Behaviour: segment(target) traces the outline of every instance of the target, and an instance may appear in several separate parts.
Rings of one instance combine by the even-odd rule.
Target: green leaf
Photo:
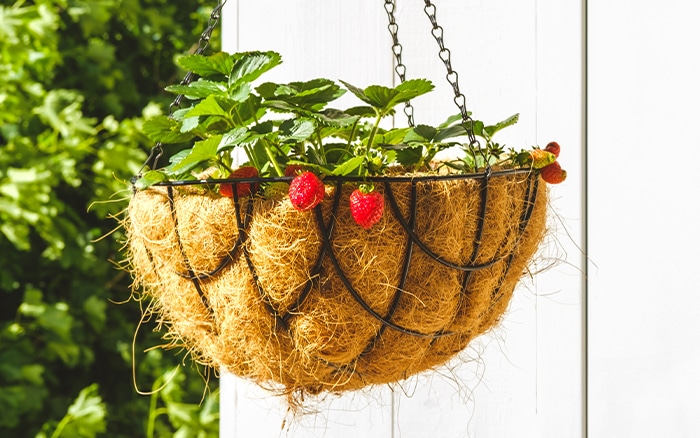
[[[352,115],[340,110],[329,108],[311,116],[316,120],[328,126],[344,127],[349,126],[353,124],[358,121],[359,117],[355,115]]]
[[[162,172],[154,170],[150,170],[143,174],[134,184],[135,188],[139,190],[143,190],[153,185],[167,180],[168,179],[167,175]]]
[[[248,129],[244,127],[238,127],[229,131],[222,135],[221,140],[217,149],[217,153],[219,153],[240,145],[248,141],[250,137]]]
[[[432,82],[424,79],[414,79],[405,81],[396,87],[392,88],[378,85],[371,85],[363,90],[346,82],[341,81],[350,91],[363,101],[371,105],[383,114],[387,114],[397,104],[406,102],[414,98],[429,92],[434,89]]]
[[[270,133],[273,131],[274,125],[273,121],[267,121],[265,122],[259,123],[250,128],[251,131],[257,134],[260,134],[265,135]]]
[[[314,134],[316,127],[316,125],[313,120],[307,119],[291,119],[285,121],[281,124],[279,129],[280,135],[280,139],[284,142],[300,142],[306,140]]]
[[[484,135],[488,135],[485,131],[483,122],[478,120],[474,120],[472,124],[472,130],[474,134],[474,135],[483,137]]]
[[[212,95],[211,95],[206,98],[198,103],[187,112],[187,117],[202,116],[218,116],[225,117],[229,115],[222,107],[219,102],[219,99]]]
[[[363,118],[371,118],[376,117],[376,113],[373,107],[369,106],[357,106],[345,110],[344,112],[349,115],[357,116]]]
[[[412,142],[432,142],[438,132],[436,128],[426,125],[417,125],[406,134],[404,141],[409,143]]]
[[[467,131],[462,124],[458,124],[439,130],[433,139],[433,141],[437,143],[442,142],[448,139],[467,135]]]
[[[325,105],[343,95],[345,91],[332,81],[327,79],[320,78],[304,82],[294,82],[286,84],[265,83],[256,88],[259,94],[267,100],[278,100],[286,102],[293,106],[309,110],[318,111],[322,109]]]
[[[199,118],[198,116],[194,116],[192,117],[188,117],[183,119],[180,129],[181,134],[182,133],[187,133],[192,131],[199,127]]]
[[[68,409],[66,416],[60,421],[51,437],[78,437],[93,438],[99,434],[106,432],[106,406],[99,394],[97,384],[93,384],[80,391],[78,396]]]
[[[288,102],[280,100],[269,100],[264,102],[264,106],[278,112],[297,114],[302,117],[313,119],[322,125],[337,127],[343,127],[351,125],[358,121],[358,116],[352,115],[342,111],[335,109],[328,108],[318,112],[314,110],[308,110],[294,105]],[[368,107],[362,107],[369,109],[374,114],[372,108]]]
[[[450,117],[447,118],[445,122],[444,122],[437,126],[439,130],[446,128],[456,122],[462,120],[462,116],[461,113],[450,116]],[[467,113],[470,114],[472,113]]]
[[[272,51],[262,52],[247,52],[234,55],[235,61],[230,71],[229,80],[229,88],[233,88],[245,82],[251,82],[267,71],[281,63],[281,56],[277,53]]]
[[[334,168],[332,174],[338,176],[345,176],[350,174],[356,169],[361,166],[365,159],[365,156],[356,156],[344,162],[338,166]]]
[[[374,107],[383,111],[391,107],[391,104],[400,94],[398,90],[378,85],[370,85],[364,91],[365,95],[369,100],[369,101]]]
[[[178,58],[176,61],[183,69],[191,71],[196,74],[203,77],[218,75],[228,75],[234,64],[234,56],[225,52],[219,52],[210,56],[206,56],[198,54],[186,55]]]
[[[251,93],[245,101],[238,102],[230,101],[235,104],[227,111],[233,114],[236,124],[240,126],[245,126],[258,121],[265,114],[265,110],[261,104],[262,99],[258,96]]]
[[[421,160],[422,157],[423,147],[417,146],[419,147],[407,147],[395,150],[396,156],[396,160],[402,165],[408,167],[418,164]]]
[[[106,301],[101,299],[94,295],[88,298],[83,304],[83,309],[86,313],[87,319],[91,326],[96,330],[101,330],[105,325],[107,318],[106,311],[107,305]]]
[[[194,136],[193,134],[186,132],[180,132],[180,123],[167,116],[157,116],[148,120],[143,124],[142,131],[150,140],[167,144],[179,143],[191,140]]]
[[[400,84],[395,89],[400,93],[388,104],[392,107],[400,103],[404,103],[410,100],[434,90],[434,86],[431,81],[424,79],[413,79],[411,80],[407,80]]]
[[[376,136],[375,142],[382,145],[393,145],[404,142],[406,138],[411,131],[411,128],[396,128],[391,130],[387,131],[381,133]]]
[[[484,127],[484,131],[489,137],[493,137],[495,133],[509,126],[516,124],[519,120],[519,115],[517,113],[513,115],[502,121],[501,121],[494,125]]]
[[[189,99],[205,98],[212,94],[222,94],[227,92],[226,83],[212,81],[203,79],[200,79],[187,85],[171,85],[165,88],[166,91],[183,95]]]
[[[188,155],[176,164],[172,166],[172,171],[182,171],[193,168],[200,164],[210,161],[216,160],[218,147],[222,139],[223,135],[215,135],[211,137],[195,143]]]

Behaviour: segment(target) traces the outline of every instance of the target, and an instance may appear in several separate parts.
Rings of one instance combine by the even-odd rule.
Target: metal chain
[[[406,68],[402,61],[402,52],[403,48],[398,39],[398,25],[395,19],[395,13],[396,7],[395,0],[385,0],[384,7],[387,13],[389,23],[387,27],[393,40],[392,49],[396,62],[395,71],[402,83],[406,80]],[[404,112],[408,119],[408,123],[410,127],[414,127],[414,109],[410,101],[406,101],[404,108]]]
[[[469,140],[469,146],[471,149],[480,147],[479,143],[476,139],[473,130],[474,121],[469,114],[466,108],[466,98],[460,91],[458,83],[458,73],[452,69],[451,60],[451,51],[445,47],[443,37],[443,29],[437,22],[435,5],[429,0],[424,0],[425,4],[424,11],[433,26],[431,32],[439,47],[439,57],[443,62],[447,70],[446,78],[448,82],[452,87],[454,92],[454,102],[459,109],[462,117],[464,129],[466,129]]]
[[[212,33],[217,26],[221,16],[221,10],[228,0],[219,0],[217,5],[212,11],[208,20],[207,26],[201,34],[197,43],[197,47],[193,53],[199,55],[203,53],[208,48]],[[159,140],[152,148],[148,157],[137,174],[132,180],[132,184],[143,175],[141,174],[151,160],[153,163],[151,168],[155,169],[159,160],[163,153],[162,143]],[[184,98],[184,94],[178,94],[169,106],[169,116],[172,116],[176,110],[181,108],[182,101]],[[179,85],[188,85],[198,77],[192,71],[188,71],[180,82]]]

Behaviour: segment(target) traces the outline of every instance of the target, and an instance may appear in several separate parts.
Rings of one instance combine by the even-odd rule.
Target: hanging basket
[[[187,346],[197,361],[262,383],[277,382],[285,392],[337,392],[397,381],[444,363],[465,348],[472,339],[496,325],[505,311],[513,291],[545,234],[546,189],[536,174],[526,171],[495,172],[465,176],[378,178],[375,183],[386,197],[390,213],[369,231],[358,227],[352,220],[346,202],[356,182],[340,178],[326,182],[327,199],[312,212],[301,214],[292,207],[289,199],[225,198],[204,190],[197,184],[168,184],[136,193],[130,202],[126,226],[135,282],[153,298],[153,311],[159,314],[173,342]]]
[[[155,166],[163,151],[160,141],[181,141],[188,133],[222,128],[220,117],[252,93],[251,81],[280,60],[274,52],[222,55],[213,60],[189,59],[186,63],[213,77],[190,87],[192,72],[173,91],[180,93],[172,104],[170,117],[153,122],[151,132],[160,132],[150,157],[154,170],[135,176],[134,190],[125,219],[129,267],[136,288],[151,300],[146,312],[156,315],[172,347],[185,347],[199,363],[244,377],[289,396],[347,391],[398,381],[443,364],[463,350],[473,339],[498,324],[546,232],[547,182],[559,182],[566,176],[555,161],[560,148],[513,153],[505,160],[498,161],[503,149],[490,139],[494,132],[518,121],[515,116],[493,126],[477,125],[466,110],[432,4],[426,0],[426,10],[461,114],[437,128],[414,127],[411,99],[432,89],[429,81],[405,81],[391,0],[385,1],[401,84],[393,89],[372,86],[364,90],[345,84],[353,93],[376,110],[377,122],[359,138],[361,110],[321,112],[322,105],[339,94],[335,84],[323,79],[281,86],[264,84],[252,104],[294,114],[288,121],[260,123],[258,111],[247,104],[235,113],[241,123],[205,138],[161,171]],[[434,167],[432,148],[412,169],[386,163],[387,157],[397,158],[401,149],[416,152],[415,141],[429,137],[439,143],[460,135],[469,137],[463,147],[471,160]],[[324,200],[303,210],[284,192],[269,190],[277,184],[291,182],[296,176],[278,176],[300,163],[324,173],[320,188]],[[349,160],[332,168],[312,160],[324,147],[309,151],[310,158],[298,152],[319,123],[345,139],[346,149],[333,142],[331,147]],[[213,162],[229,169],[229,152],[234,146],[244,147],[252,162],[258,146],[271,160],[252,175],[223,178],[219,170],[204,169]],[[380,220],[369,226],[358,226],[349,198],[359,186],[376,190],[386,206]],[[380,116],[391,114],[396,103],[404,103],[411,129],[400,132],[400,139],[378,129]],[[196,55],[204,50],[223,3],[219,1]],[[185,93],[201,98],[191,113],[179,108]],[[213,98],[210,94],[233,86],[236,99]],[[488,146],[483,150],[475,135],[484,137]],[[172,178],[176,169],[186,172],[184,178]],[[379,135],[386,143],[373,148]],[[274,154],[288,167],[283,171]],[[268,143],[282,139],[273,149]]]

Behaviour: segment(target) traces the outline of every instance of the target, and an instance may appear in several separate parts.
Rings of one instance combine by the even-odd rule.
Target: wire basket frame
[[[362,179],[350,177],[328,177],[325,182],[334,189],[332,198],[307,214],[313,216],[321,241],[308,278],[292,304],[282,309],[260,281],[249,239],[256,202],[257,196],[240,198],[234,189],[230,202],[233,207],[232,225],[235,229],[236,238],[231,248],[227,250],[213,268],[207,269],[194,265],[180,234],[180,213],[177,207],[178,192],[189,186],[205,186],[221,181],[237,184],[258,183],[271,180],[267,178],[251,178],[236,180],[181,181],[162,183],[166,194],[169,213],[173,222],[182,271],[172,267],[177,276],[191,283],[201,302],[210,336],[219,337],[221,320],[228,316],[218,314],[207,291],[208,283],[216,280],[237,262],[246,266],[258,295],[257,304],[274,320],[272,337],[283,336],[293,337],[295,328],[293,321],[305,314],[304,307],[312,295],[324,293],[320,284],[324,276],[332,275],[341,281],[345,291],[360,308],[379,325],[375,333],[364,340],[365,346],[350,360],[335,362],[319,357],[315,359],[339,374],[358,374],[360,379],[373,382],[383,377],[362,375],[368,371],[356,371],[357,362],[364,359],[387,335],[388,330],[405,337],[428,340],[431,345],[441,338],[465,336],[460,332],[455,332],[446,326],[439,329],[423,330],[403,325],[395,320],[396,313],[402,301],[415,292],[406,287],[407,278],[418,253],[433,260],[434,264],[457,272],[461,279],[461,300],[468,302],[471,293],[470,280],[475,273],[490,268],[499,263],[505,266],[491,292],[491,306],[495,306],[503,299],[507,302],[512,289],[510,284],[503,290],[506,279],[516,274],[520,277],[523,272],[511,273],[511,265],[521,239],[526,232],[537,235],[542,233],[541,211],[535,224],[530,224],[536,207],[543,208],[547,190],[541,190],[539,177],[525,169],[491,171],[467,175],[435,175],[419,177],[377,177],[372,180],[386,198],[390,214],[399,225],[405,243],[397,283],[392,286],[393,293],[388,307],[381,309],[374,308],[353,283],[348,267],[344,268],[335,249],[335,242],[343,185],[359,183]],[[475,180],[478,184],[478,211],[474,212],[476,219],[476,228],[467,262],[457,262],[440,255],[443,248],[435,248],[426,243],[426,236],[434,231],[430,226],[417,230],[416,219],[420,189],[433,182]],[[504,237],[505,241],[497,246],[508,249],[494,255],[490,260],[476,262],[481,249],[486,217],[490,216],[489,205],[493,182],[506,178],[518,178],[524,189],[510,220],[516,224],[516,235]],[[402,210],[395,194],[397,190],[409,193],[408,207]],[[159,269],[153,255],[146,249],[153,269]],[[203,358],[204,362],[219,366],[218,358]],[[295,388],[295,384],[280,378],[280,383]],[[301,384],[302,389],[309,392],[309,385]],[[188,344],[189,349],[197,350],[198,346]],[[447,321],[455,319],[454,315],[445,317]],[[179,333],[178,337],[187,338],[188,334]],[[273,382],[280,376],[270,376]],[[456,314],[464,309],[454,308]],[[288,180],[283,176],[275,180]],[[329,268],[331,272],[324,271],[324,266]],[[335,386],[333,390],[343,390]]]

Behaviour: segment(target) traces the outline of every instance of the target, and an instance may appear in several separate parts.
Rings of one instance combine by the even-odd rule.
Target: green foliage
[[[124,209],[129,188],[127,178],[137,173],[152,143],[142,132],[143,121],[158,116],[171,97],[161,90],[185,73],[173,61],[189,49],[207,23],[211,5],[197,1],[188,7],[165,0],[104,0],[92,2],[73,0],[18,1],[0,6],[0,164],[0,412],[0,436],[95,436],[130,437],[146,435],[152,397],[138,395],[132,385],[132,338],[141,314],[137,304],[115,305],[129,297],[129,276],[110,265],[109,260],[119,263],[120,231],[100,240],[118,226],[111,217]],[[179,360],[169,355],[137,353],[159,342],[158,335],[148,331],[154,327],[146,323],[137,339],[136,372],[140,386],[158,380]],[[211,417],[217,403],[209,396],[198,409],[205,385],[195,369],[186,368],[180,372],[167,403],[182,403]],[[160,437],[181,433],[193,424],[170,410],[158,420]],[[216,436],[214,421],[204,429],[207,436]]]
[[[66,414],[53,429],[53,432],[49,436],[47,430],[52,428],[49,423],[45,424],[41,432],[37,434],[37,438],[79,437],[88,438],[95,438],[98,434],[106,431],[106,407],[98,393],[98,384],[93,384],[81,390],[75,401],[70,405]]]
[[[400,164],[409,170],[435,171],[433,160],[438,152],[459,145],[464,149],[464,158],[442,164],[465,173],[476,171],[502,158],[503,148],[491,140],[495,133],[517,121],[517,114],[495,125],[486,126],[480,121],[471,122],[472,133],[484,140],[484,144],[460,143],[457,138],[468,138],[468,127],[462,117],[451,117],[438,127],[422,125],[410,128],[380,129],[380,120],[394,113],[396,106],[421,96],[433,90],[432,82],[424,79],[407,80],[393,88],[373,84],[363,89],[341,81],[346,89],[328,79],[318,78],[303,82],[254,84],[263,74],[281,63],[281,56],[274,52],[249,52],[232,54],[220,52],[210,56],[194,55],[180,57],[178,63],[198,75],[192,83],[169,86],[167,90],[189,100],[189,106],[184,106],[170,116],[159,116],[146,121],[142,130],[152,141],[185,145],[172,154],[166,167],[146,171],[135,184],[139,190],[166,180],[186,180],[205,176],[217,179],[227,178],[231,171],[235,149],[241,149],[261,176],[283,176],[285,165],[299,164],[320,174],[363,177],[382,174],[390,166]],[[348,90],[367,106],[339,109],[327,107]]]

